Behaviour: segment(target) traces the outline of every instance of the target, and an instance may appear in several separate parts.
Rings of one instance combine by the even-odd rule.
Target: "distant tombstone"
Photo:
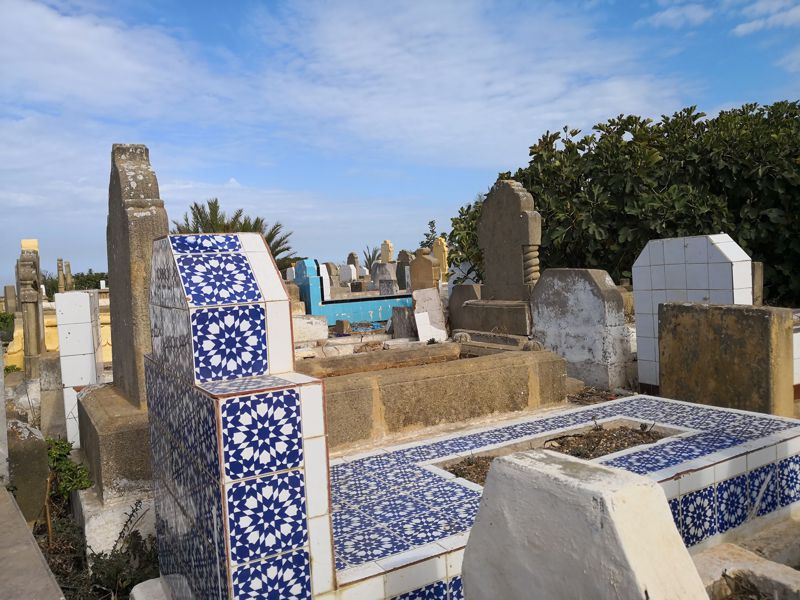
[[[432,255],[430,248],[421,248],[416,251],[414,260],[410,264],[411,290],[418,290],[438,287],[441,277],[441,273],[438,260]]]
[[[532,289],[539,277],[539,247],[541,243],[541,215],[535,211],[533,198],[518,181],[501,180],[494,185],[486,198],[478,228],[478,242],[484,258],[484,280],[482,291],[482,300],[514,300],[529,301]]]
[[[366,267],[362,266],[358,266],[357,269],[359,278],[362,279],[368,278],[370,274],[368,269]]]
[[[62,258],[57,258],[57,293],[64,293],[66,290],[66,284],[64,268],[64,262]]]
[[[358,277],[355,265],[350,264],[339,265],[339,271],[340,281],[342,284],[346,284],[357,281]]]
[[[74,290],[74,282],[71,269],[71,265],[69,261],[65,261],[64,264],[65,286],[66,290],[70,291]]]
[[[432,253],[439,262],[441,273],[441,281],[447,283],[448,267],[448,250],[446,240],[442,237],[437,237],[433,244]]]
[[[413,300],[415,321],[420,341],[428,341],[433,339],[439,342],[447,339],[446,321],[440,296],[437,289],[421,289],[412,292]]]
[[[360,267],[360,260],[358,254],[355,252],[350,252],[346,260],[347,264],[354,266],[358,270]]]
[[[16,290],[13,285],[5,285],[4,288],[5,308],[5,312],[13,314],[19,310],[17,301]]]
[[[413,259],[413,255],[410,251],[402,250],[398,253],[397,260],[397,266],[396,270],[398,285],[399,288],[405,290],[410,286],[410,279],[407,272]]]
[[[392,279],[383,279],[379,281],[379,292],[381,296],[385,296],[396,295],[399,291],[398,284],[396,280]]]
[[[365,289],[366,287],[363,281],[353,281],[351,282],[350,283],[350,288],[351,292],[361,292],[366,291]]]
[[[289,282],[290,282],[294,281],[295,277],[295,268],[293,267],[289,267],[286,269],[286,273],[285,280]]]
[[[324,262],[319,265],[319,271],[321,279],[323,300],[331,300],[331,281],[327,266]]]
[[[382,280],[392,280],[396,281],[396,263],[387,263],[377,262],[372,264],[372,269],[370,275],[372,283],[372,289],[376,290],[379,289],[379,285]]]
[[[384,240],[381,246],[381,263],[390,263],[394,261],[393,245],[390,240]]]

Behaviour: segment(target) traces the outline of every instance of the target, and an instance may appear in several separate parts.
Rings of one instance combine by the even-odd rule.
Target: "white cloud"
[[[782,11],[778,8],[779,12],[762,12],[753,14],[764,14],[768,15],[761,18],[754,19],[737,25],[732,31],[737,35],[742,36],[768,29],[800,26],[800,4],[794,4],[792,7]]]
[[[800,46],[797,46],[785,55],[777,64],[788,71],[794,73],[800,73]]]
[[[700,4],[683,4],[681,5],[675,5],[658,12],[640,21],[639,24],[646,24],[656,27],[665,27],[675,29],[682,28],[688,26],[697,26],[703,24],[713,16],[714,12],[708,8]]]

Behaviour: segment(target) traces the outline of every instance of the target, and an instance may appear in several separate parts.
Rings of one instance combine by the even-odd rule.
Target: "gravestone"
[[[432,249],[432,253],[439,262],[441,273],[441,280],[444,284],[447,282],[448,270],[448,250],[446,241],[443,237],[439,237],[434,240]]]
[[[359,279],[368,279],[370,275],[370,274],[369,270],[365,267],[360,265],[357,269]]]
[[[339,265],[339,270],[340,282],[343,284],[348,284],[354,281],[357,281],[358,277],[356,267],[350,264]]]
[[[58,293],[64,293],[66,290],[64,267],[63,259],[58,257],[57,262],[57,289]]]
[[[436,288],[419,289],[412,292],[415,323],[420,341],[428,341],[432,339],[438,342],[445,341],[447,337],[446,322],[440,296]]]
[[[391,280],[396,282],[396,263],[389,263],[377,262],[372,265],[370,276],[372,284],[370,289],[377,290],[380,288],[380,282],[384,280]]]
[[[285,272],[286,274],[284,279],[288,282],[293,282],[295,278],[295,268],[293,267],[288,267]]]
[[[401,250],[398,254],[396,264],[397,262],[396,270],[397,280],[399,289],[405,290],[410,287],[410,265],[413,258],[413,254],[406,250]]]
[[[19,308],[17,300],[16,290],[15,286],[11,285],[5,285],[4,288],[5,312],[12,314],[18,312]]]
[[[393,245],[390,240],[384,240],[381,245],[380,262],[385,263],[390,263],[394,261]]]
[[[405,338],[416,339],[418,336],[414,311],[413,307],[394,307],[392,311],[392,336],[394,339]]]
[[[660,383],[659,360],[658,307],[665,302],[695,302],[718,305],[753,305],[753,288],[751,258],[728,234],[718,234],[654,240],[650,240],[635,261],[632,269],[635,307],[638,368],[640,391],[657,394]]]
[[[389,296],[398,294],[399,290],[397,281],[393,279],[383,279],[379,281],[379,294],[382,296]]]
[[[74,290],[74,282],[72,273],[71,269],[71,265],[69,261],[64,261],[65,288],[68,292]]]
[[[43,323],[40,262],[38,248],[38,240],[22,240],[20,257],[16,267],[18,299],[21,309],[23,320],[24,367],[26,379],[39,379],[39,360],[43,347],[44,330]]]
[[[356,268],[357,272],[360,267],[360,260],[358,254],[355,252],[350,252],[347,257],[346,263],[353,266]]]
[[[415,252],[415,257],[411,262],[410,267],[411,289],[416,290],[438,287],[441,280],[441,272],[439,262],[432,254],[430,248],[420,248]]]
[[[335,288],[340,287],[340,281],[339,268],[335,263],[331,262],[324,262],[325,266],[327,270],[330,280],[331,286]]]

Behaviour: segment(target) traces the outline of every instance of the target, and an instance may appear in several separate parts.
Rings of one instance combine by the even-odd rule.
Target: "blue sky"
[[[11,282],[21,237],[39,237],[44,268],[54,272],[57,256],[72,260],[73,272],[106,266],[105,230],[110,153],[112,142],[148,144],[170,218],[179,218],[191,202],[219,196],[223,206],[280,221],[293,231],[294,248],[302,255],[343,262],[348,252],[391,238],[396,248],[415,248],[432,218],[445,230],[459,207],[487,189],[500,171],[513,170],[527,163],[528,149],[544,131],[568,125],[585,128],[625,111],[657,117],[693,103],[708,114],[747,102],[800,98],[800,0],[723,0],[716,2],[447,2],[333,2],[305,3],[125,0],[0,1],[0,283]]]

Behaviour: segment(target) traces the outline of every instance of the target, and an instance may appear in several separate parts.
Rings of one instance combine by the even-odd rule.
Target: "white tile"
[[[729,242],[733,242],[733,239],[729,235],[724,233],[714,234],[705,236],[709,241],[710,244],[715,245],[720,243]]]
[[[687,301],[691,302],[710,303],[710,292],[708,289],[698,290],[693,290],[691,289],[687,291]]]
[[[737,289],[733,290],[733,304],[742,305],[752,305],[753,301],[753,294],[751,288],[747,288],[745,289]]]
[[[747,465],[746,456],[738,456],[714,465],[715,482],[720,482],[731,478],[746,472],[747,470]]]
[[[63,324],[57,327],[59,343],[59,352],[62,357],[67,356],[93,353],[95,350],[95,345],[91,322],[79,323]]]
[[[655,336],[654,329],[655,318],[654,315],[646,313],[640,314],[636,313],[635,318],[636,332],[637,338],[644,337],[652,338]]]
[[[652,293],[649,291],[634,291],[634,306],[635,314],[639,315],[640,313],[653,314],[652,305]]]
[[[688,298],[688,294],[686,289],[667,289],[666,292],[666,302],[686,302]]]
[[[461,549],[466,547],[469,536],[469,531],[461,533],[438,540],[437,543],[448,550]]]
[[[708,260],[708,241],[706,236],[692,236],[694,237],[685,238],[685,258],[687,264],[705,264]]]
[[[337,600],[383,600],[387,597],[385,593],[385,575],[379,575],[366,580],[349,585],[339,589],[337,595]]]
[[[318,383],[321,380],[300,373],[294,372],[290,372],[281,374],[281,378],[296,384]]]
[[[267,247],[265,242],[263,236],[257,233],[239,233],[238,235],[243,252],[267,252]]]
[[[776,448],[776,458],[779,460],[800,454],[800,437],[796,437],[779,443]]]
[[[650,260],[649,247],[647,244],[640,253],[636,259],[633,265],[634,268],[639,267],[645,267],[650,265]]]
[[[638,366],[639,382],[642,383],[654,385],[658,383],[655,367],[655,361],[646,361],[638,360]]]
[[[465,549],[461,549],[447,554],[446,559],[447,579],[451,578],[461,574]]]
[[[59,293],[55,294],[56,312],[56,319],[58,324],[86,323],[91,321],[91,305],[90,294],[79,291],[73,291],[71,292]]]
[[[708,269],[708,265],[705,263],[701,264],[686,264],[686,290],[704,290],[709,288]]]
[[[334,575],[333,547],[331,531],[330,515],[324,515],[308,520],[308,529],[312,569],[311,570],[313,594],[321,594],[333,590],[335,586]]]
[[[634,266],[632,270],[633,285],[634,289],[645,290],[651,290],[651,283],[650,266]]]
[[[375,561],[370,561],[353,567],[337,572],[337,578],[339,586],[366,579],[371,579],[385,574],[385,570]]]
[[[679,480],[674,478],[665,481],[659,482],[660,485],[664,491],[665,495],[668,500],[671,499],[676,498],[680,495],[679,486]]]
[[[71,417],[65,419],[65,423],[67,436],[67,440],[73,444],[73,448],[80,448],[80,444],[79,421],[77,417]]]
[[[800,358],[795,358],[793,362],[794,363],[793,374],[794,372],[793,383],[796,385],[800,384]]]
[[[651,272],[651,290],[662,290],[666,288],[665,267],[661,265],[651,266],[650,270]]]
[[[321,437],[304,440],[304,461],[307,509],[309,518],[323,515],[329,512],[329,487],[326,439]]]
[[[744,249],[735,242],[728,244],[721,244],[716,247],[721,249],[728,259],[732,262],[737,262],[750,261],[751,257],[744,251]]]
[[[293,371],[293,362],[294,358],[291,327],[291,315],[288,301],[266,302],[266,319],[269,373],[273,375]]]
[[[671,238],[663,240],[664,248],[664,264],[685,264],[685,257],[684,238]]]
[[[762,466],[775,462],[777,457],[777,445],[773,445],[749,453],[746,455],[747,465],[747,470],[750,471]]]
[[[713,264],[709,264],[709,288],[712,290],[729,290],[733,289],[732,267],[729,263],[717,263]]]
[[[446,565],[444,556],[439,556],[388,572],[386,576],[386,586],[385,593],[388,598],[421,588],[426,585],[446,578]]]
[[[96,365],[95,355],[93,352],[88,354],[61,357],[62,382],[65,387],[76,387],[89,385],[97,382]]]
[[[325,419],[323,402],[322,383],[314,385],[307,385],[300,387],[300,396],[302,427],[303,437],[307,439],[325,435]]]
[[[65,418],[78,418],[78,412],[77,391],[71,387],[65,387],[63,390],[63,396],[64,414]]]
[[[665,265],[665,289],[686,289],[687,283],[686,265],[684,264]]]
[[[666,302],[666,290],[654,290],[652,293],[652,312],[654,315],[658,315],[658,309],[659,305]]]
[[[733,290],[710,290],[710,303],[717,305],[728,305],[733,304]]]
[[[678,479],[680,495],[682,495],[713,485],[714,481],[714,467],[710,467],[685,474]]]
[[[749,261],[744,261],[733,263],[732,267],[733,289],[739,289],[743,288],[752,289],[752,263]]]
[[[260,289],[265,301],[285,300],[288,299],[288,295],[283,285],[280,273],[274,263],[270,254],[266,252],[251,252],[246,254]]]
[[[651,240],[648,245],[650,257],[650,265],[664,265],[664,251],[663,240]]]
[[[642,337],[644,338],[637,338],[637,356],[640,361],[657,361],[656,352],[656,342],[654,338]]]

